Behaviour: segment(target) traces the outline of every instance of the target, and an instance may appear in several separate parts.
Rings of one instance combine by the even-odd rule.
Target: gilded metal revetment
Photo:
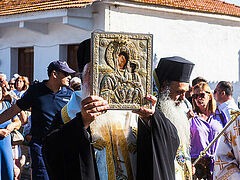
[[[145,96],[152,93],[152,76],[151,78],[152,70],[152,34],[135,34],[95,32],[92,35],[92,60],[93,70],[92,75],[93,89],[92,94],[102,97],[108,101],[111,109],[140,109],[140,107],[145,106],[149,107],[152,105],[146,100]]]

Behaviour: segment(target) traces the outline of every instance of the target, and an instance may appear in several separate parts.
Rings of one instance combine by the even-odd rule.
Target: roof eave
[[[35,12],[42,11],[58,9],[75,8],[80,8],[85,7],[92,4],[94,1],[95,0],[87,1],[84,2],[80,0],[78,1],[65,2],[61,2],[55,3],[57,2],[40,3],[39,5],[35,6],[24,7],[11,9],[3,10],[0,11],[0,16],[5,16],[19,14],[31,12]]]

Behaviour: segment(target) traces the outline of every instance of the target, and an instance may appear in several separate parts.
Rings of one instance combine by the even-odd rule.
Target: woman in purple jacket
[[[192,163],[199,156],[200,152],[204,150],[208,145],[222,129],[225,123],[224,116],[217,110],[215,101],[213,95],[209,86],[207,83],[199,83],[193,87],[193,93],[192,97],[193,99],[193,103],[194,117],[190,120],[191,130],[191,150],[190,155],[191,153]],[[202,179],[208,179],[206,180],[212,179],[213,163],[213,159],[215,152],[218,143],[217,142],[206,152],[206,156],[201,159],[195,166],[196,169],[195,178]]]

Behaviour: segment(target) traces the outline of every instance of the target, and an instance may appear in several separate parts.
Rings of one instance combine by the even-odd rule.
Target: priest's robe
[[[81,113],[78,113],[76,117],[65,125],[56,129],[47,136],[43,148],[43,152],[45,163],[46,164],[50,179],[57,180],[66,180],[73,179],[92,180],[99,179],[99,174],[94,153],[93,145],[92,145],[90,129],[85,130],[82,120]],[[168,180],[174,180],[175,178],[174,161],[179,144],[179,140],[175,126],[164,116],[162,112],[156,109],[155,113],[148,124],[139,119],[138,122],[137,149],[137,180],[141,179]]]
[[[240,126],[240,120],[238,116],[238,119],[229,126],[223,134],[220,139],[219,144],[217,148],[215,156],[213,180],[235,180],[240,179],[240,130],[239,132]]]

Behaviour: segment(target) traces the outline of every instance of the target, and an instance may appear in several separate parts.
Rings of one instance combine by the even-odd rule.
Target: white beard
[[[190,124],[184,111],[184,105],[182,101],[177,107],[175,102],[169,98],[169,92],[167,89],[165,92],[161,94],[158,100],[158,105],[157,103],[158,108],[162,111],[167,118],[173,123],[176,128],[178,132],[178,137],[179,135],[181,145],[186,145],[186,147],[189,151],[190,145]]]
[[[105,127],[110,127],[110,125],[115,125],[115,127],[119,128],[119,124],[122,131],[123,130],[124,133],[127,137],[131,126],[132,121],[136,116],[130,111],[125,111],[113,110],[109,110],[111,111],[106,111],[108,112],[97,117],[95,121],[93,121],[90,125],[91,130],[93,133],[93,138],[96,138],[103,137],[103,134],[105,130],[107,130],[109,129]]]

